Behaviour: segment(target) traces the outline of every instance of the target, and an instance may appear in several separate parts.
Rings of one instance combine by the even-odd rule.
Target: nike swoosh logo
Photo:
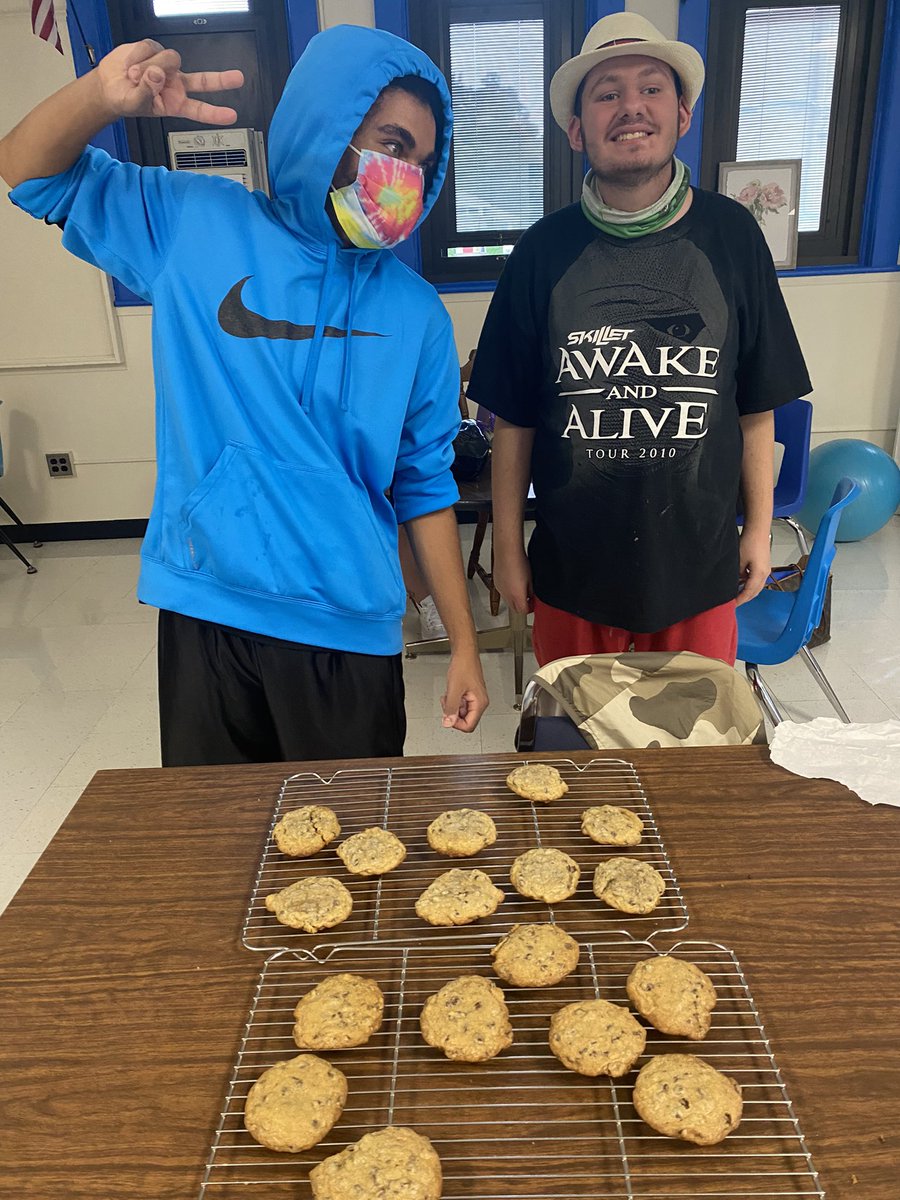
[[[225,333],[239,338],[253,338],[260,337],[276,340],[308,340],[314,338],[315,325],[300,325],[284,320],[272,320],[248,309],[242,301],[242,290],[250,275],[235,283],[222,301],[218,310],[218,323]],[[322,331],[323,337],[342,338],[348,336],[348,330],[326,325]],[[381,333],[352,329],[349,335],[363,337],[384,337]]]

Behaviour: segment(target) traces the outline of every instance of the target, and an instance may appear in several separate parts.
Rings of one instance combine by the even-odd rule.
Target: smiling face
[[[594,67],[585,78],[581,90],[580,115],[572,117],[567,130],[572,150],[585,153],[601,185],[606,181],[619,188],[641,187],[668,170],[678,139],[690,128],[691,112],[677,93],[672,69],[661,61],[641,55],[628,55],[609,60]]]

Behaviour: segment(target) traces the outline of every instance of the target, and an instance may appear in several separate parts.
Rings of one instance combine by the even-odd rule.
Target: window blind
[[[819,230],[841,13],[840,5],[811,5],[802,7],[749,9],[746,14],[736,159],[740,161],[802,158],[800,203],[798,225],[800,232]]]
[[[450,23],[451,88],[454,112],[454,160],[457,233],[524,230],[544,214],[544,35],[542,19]]]

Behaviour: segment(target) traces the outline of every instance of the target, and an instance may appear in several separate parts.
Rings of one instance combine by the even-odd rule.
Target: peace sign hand
[[[176,51],[164,49],[160,44],[150,39],[119,46],[102,59],[96,70],[104,101],[114,119],[139,116],[176,117],[212,125],[228,125],[236,122],[237,114],[233,108],[216,105],[190,98],[192,92],[208,93],[235,89],[243,86],[244,78],[240,70],[187,73],[181,71],[181,57]]]

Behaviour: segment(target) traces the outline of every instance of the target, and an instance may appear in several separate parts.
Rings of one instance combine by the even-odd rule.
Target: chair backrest
[[[531,700],[535,693],[532,684],[549,693],[591,748],[635,748],[668,746],[765,744],[764,720],[749,682],[736,670],[722,661],[691,653],[652,652],[569,657],[548,663],[532,676],[521,711],[519,750],[532,734],[529,724],[542,707]]]
[[[774,411],[774,440],[784,448],[774,488],[774,517],[786,517],[795,515],[802,506],[807,488],[812,422],[812,403],[803,399],[796,399],[781,406]],[[738,524],[743,525],[743,499],[739,497],[736,518]]]
[[[836,486],[830,505],[821,518],[791,613],[779,642],[784,640],[788,658],[805,646],[821,619],[829,572],[835,556],[835,539],[842,513],[860,493],[859,485],[850,477],[842,477]]]
[[[784,510],[790,507],[790,513],[783,511],[774,515],[790,515],[799,510],[804,501],[807,487],[812,421],[812,403],[803,399],[796,399],[776,409],[774,413],[775,441],[783,446],[784,451],[775,487],[775,506]]]

